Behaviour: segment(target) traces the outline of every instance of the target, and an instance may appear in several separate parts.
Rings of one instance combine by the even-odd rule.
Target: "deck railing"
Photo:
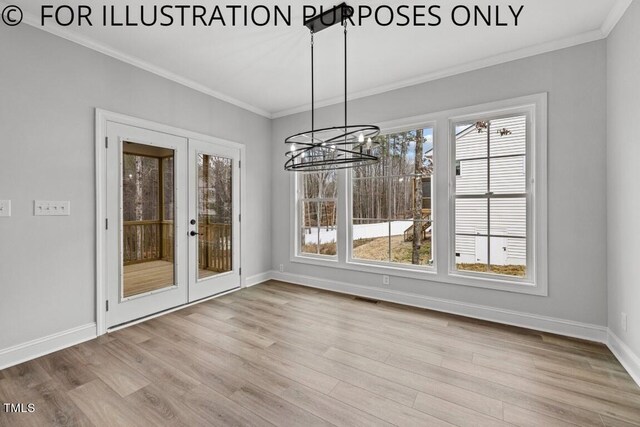
[[[201,221],[199,225],[199,234],[198,256],[200,269],[218,272],[224,272],[232,270],[232,229],[230,224],[215,223],[211,224]]]
[[[123,225],[123,259],[124,265],[160,260],[173,261],[174,255],[174,230],[173,221],[155,221],[125,221]],[[232,233],[230,224],[207,224],[203,221],[199,226],[198,254],[199,268],[201,269],[219,272],[230,271],[232,267]]]
[[[123,225],[123,261],[125,265],[158,260],[162,260],[173,261],[173,221],[125,221]]]

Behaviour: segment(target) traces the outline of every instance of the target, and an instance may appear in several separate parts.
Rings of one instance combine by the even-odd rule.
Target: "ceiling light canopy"
[[[347,21],[353,14],[353,8],[344,3],[306,20],[304,24],[311,32],[311,130],[292,135],[285,139],[288,149],[285,154],[287,158],[284,170],[305,172],[349,168],[378,162],[379,158],[372,153],[376,143],[375,138],[380,132],[380,127],[373,125],[349,125],[347,118]],[[344,28],[344,125],[315,129],[314,60],[314,34],[332,26],[340,22]]]

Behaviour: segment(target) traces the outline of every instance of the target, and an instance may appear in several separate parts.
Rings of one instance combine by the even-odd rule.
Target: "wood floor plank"
[[[3,372],[4,377],[8,379],[12,379],[21,387],[30,388],[48,381],[52,379],[52,373],[45,370],[41,365],[37,359],[36,359],[5,369]]]
[[[95,342],[89,342],[82,346],[85,349],[93,347],[91,357],[84,357],[85,364],[98,378],[123,398],[134,392],[150,384],[152,380],[148,379],[137,370],[134,370],[125,363],[117,358],[113,357],[99,344]],[[76,355],[80,354],[76,348],[72,348],[68,350]]]
[[[190,334],[194,328],[198,331],[198,336],[204,336],[211,337],[212,341],[221,344],[219,347],[224,348],[225,352],[232,353],[245,360],[259,365],[263,370],[283,376],[299,382],[317,390],[322,392],[330,390],[336,385],[337,381],[335,378],[309,368],[303,365],[289,361],[270,357],[257,351],[261,347],[256,347],[238,340],[229,341],[229,337],[212,331],[198,325],[195,325],[187,321],[185,323],[174,319],[174,326],[184,329],[185,334]],[[217,348],[209,348],[205,350],[215,351]],[[227,356],[223,353],[222,357]]]
[[[528,393],[549,398],[584,409],[593,410],[605,415],[615,414],[625,420],[635,422],[640,422],[640,411],[637,406],[631,407],[625,404],[617,403],[591,396],[588,396],[578,392],[561,388],[501,371],[460,361],[447,360],[443,362],[443,367],[490,381]]]
[[[246,408],[251,408],[251,410],[263,418],[277,425],[286,426],[331,426],[330,423],[293,404],[290,403],[277,396],[252,385],[248,385],[243,387],[231,396],[230,399]]]
[[[481,355],[475,355],[473,363],[477,365],[505,372],[553,386],[574,391],[601,399],[623,404],[628,406],[637,408],[640,412],[640,394],[636,393],[631,393],[624,391],[612,384],[603,385],[573,377],[550,372],[546,372],[533,368],[501,363]]]
[[[430,395],[423,393],[419,393],[413,407],[421,411],[461,427],[486,427],[501,426],[506,427],[508,424],[499,419],[485,415],[452,402]]]
[[[249,344],[265,348],[273,344],[275,341],[231,325],[222,321],[206,316],[200,313],[195,313],[185,317],[185,319],[218,332],[221,332],[236,339],[246,342]]]
[[[38,359],[36,362],[41,364],[42,368],[56,378],[68,390],[70,390],[94,380],[98,377],[79,360],[71,351],[66,350],[62,350],[51,354],[47,358]]]
[[[417,391],[399,383],[382,378],[372,373],[357,369],[347,365],[324,358],[298,347],[289,344],[285,342],[279,342],[267,349],[270,353],[289,360],[296,360],[305,365],[317,369],[342,381],[407,406],[412,406],[417,395]]]
[[[636,427],[639,425],[630,423],[611,417],[605,415],[601,415],[601,417],[603,421],[605,427]]]
[[[144,350],[133,342],[123,341],[122,335],[121,338],[104,345],[107,352],[114,357],[119,359],[135,370],[139,372],[147,378],[152,378],[154,384],[162,384],[166,391],[180,395],[187,393],[201,384],[199,380],[193,378],[165,362],[160,355],[154,355]]]
[[[126,401],[100,379],[97,379],[68,392],[69,396],[82,412],[95,426],[135,425],[136,421],[142,419],[126,402]]]
[[[451,424],[425,413],[409,407],[402,405],[346,383],[340,382],[330,395],[339,400],[398,426],[426,426],[451,427]]]
[[[499,419],[503,419],[503,401],[459,387],[432,379],[430,379],[428,388],[423,388],[422,392],[459,405],[486,415]],[[420,362],[405,356],[399,355],[392,355],[386,363],[403,369],[412,370],[412,365],[416,362]]]
[[[391,424],[336,399],[299,384],[294,384],[286,389],[280,396],[285,400],[337,426],[352,427],[361,427],[378,426],[391,427]]]
[[[32,404],[35,412],[25,412],[15,413],[5,412],[4,407],[0,408],[0,426],[93,426],[89,420],[69,398],[63,385],[55,379],[38,384],[30,388],[23,387],[16,381],[12,379],[2,379],[0,383],[0,404],[8,403],[25,405]]]
[[[621,374],[617,372],[608,372],[575,366],[568,366],[545,360],[536,359],[534,362],[535,368],[542,371],[554,373],[585,381],[603,385],[635,394],[640,394],[640,388],[627,373]]]
[[[190,393],[184,396],[181,401],[200,416],[207,420],[207,425],[260,427],[273,426],[273,424],[256,414],[253,408],[247,408],[203,385],[195,389]]]
[[[184,373],[196,381],[208,386],[220,394],[228,397],[244,385],[244,381],[229,373],[227,369],[220,369],[219,365],[214,363],[210,359],[198,358],[194,358],[194,350],[172,343],[161,338],[154,338],[140,344],[140,347],[149,354],[155,354],[159,355],[178,370]]]
[[[577,425],[575,424],[568,423],[552,417],[535,412],[520,408],[516,406],[505,404],[504,411],[504,420],[509,423],[521,427],[537,427],[541,426],[550,427],[574,427]]]
[[[0,401],[37,404],[35,414],[8,414],[0,411],[0,426],[78,425],[265,426],[333,425],[344,426],[451,426],[483,425],[623,427],[640,426],[640,389],[612,354],[601,344],[525,329],[384,302],[371,302],[327,291],[272,281],[179,310],[43,357],[0,371]]]
[[[405,383],[406,376],[401,371],[405,370],[419,376],[415,378],[409,376],[406,381],[414,382],[416,387],[426,394],[430,393],[431,388],[424,385],[425,382],[436,381],[448,384],[480,394],[504,402],[508,402],[523,407],[563,419],[575,420],[579,425],[588,426],[602,426],[601,419],[597,413],[572,406],[543,397],[528,393],[481,378],[416,360],[394,356],[385,363],[390,364],[401,370],[377,369],[377,373],[387,378]],[[364,364],[357,358],[351,357],[348,363],[357,364],[362,364],[365,369],[371,362]],[[420,377],[425,377],[421,381]]]
[[[176,399],[172,397],[168,397],[165,389],[160,385],[150,384],[127,397],[128,405],[135,405],[138,413],[149,425],[160,426],[182,426],[186,427],[195,426],[204,426],[210,423],[205,418],[199,415],[189,407],[183,404],[182,399]]]
[[[279,313],[297,312],[296,318],[310,319],[314,317],[323,319],[321,324],[308,324],[303,327],[288,326],[289,333],[297,333],[304,338],[313,337],[314,341],[321,341],[326,344],[373,359],[383,361],[391,351],[408,351],[415,353],[417,358],[420,354],[427,360],[431,360],[437,357],[456,357],[465,360],[472,360],[472,352],[466,352],[433,344],[417,345],[413,342],[399,340],[394,336],[383,336],[378,329],[370,329],[370,322],[361,325],[356,323],[357,329],[342,332],[339,324],[344,324],[345,320],[336,320],[327,315],[321,315],[309,309],[305,312],[299,308],[286,306],[277,308]],[[267,311],[275,309],[267,307],[257,302],[252,305]],[[254,317],[254,313],[246,313],[250,317]],[[371,345],[372,339],[375,339],[375,346]],[[347,323],[354,323],[350,319]],[[276,323],[275,326],[281,326]]]

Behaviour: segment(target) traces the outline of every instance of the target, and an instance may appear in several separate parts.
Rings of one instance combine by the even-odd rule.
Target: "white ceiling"
[[[125,5],[206,4],[210,7],[227,4],[292,6],[292,26],[260,27],[178,27],[103,27],[94,17],[94,26],[46,26],[46,30],[268,117],[276,117],[310,108],[310,71],[309,32],[302,24],[302,4],[330,6],[339,2],[323,1],[290,2],[269,0],[221,3],[185,0],[179,2],[143,0],[109,0],[122,11]],[[442,24],[437,27],[381,27],[372,22],[349,30],[349,96],[353,98],[380,92],[606,37],[632,0],[521,0],[517,2],[497,0],[458,1],[454,4],[481,5],[500,5],[501,13],[508,14],[508,5],[524,7],[518,27],[454,27],[448,17],[454,2],[444,0],[440,2],[402,2],[406,4],[441,5]],[[342,32],[336,27],[316,34],[316,106],[339,102],[343,92]],[[40,5],[53,3],[30,0],[12,0],[25,11],[25,22],[39,27]],[[394,3],[348,1],[349,5],[367,4],[372,7]],[[57,4],[88,4],[82,0],[66,0]]]

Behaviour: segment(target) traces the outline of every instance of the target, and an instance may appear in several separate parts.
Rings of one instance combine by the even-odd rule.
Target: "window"
[[[455,185],[453,190],[455,235],[454,244],[456,271],[469,271],[484,274],[528,278],[529,228],[531,188],[527,175],[528,115],[523,112],[495,118],[478,117],[453,124],[455,163]]]
[[[300,227],[299,234],[299,253],[307,255],[317,255],[335,257],[337,253],[337,228],[336,224],[337,206],[337,171],[326,171],[324,172],[296,173],[298,180],[298,223]]]
[[[292,227],[296,247],[291,252],[291,261],[371,273],[416,279],[422,282],[434,282],[502,290],[537,295],[547,295],[547,142],[546,93],[381,123],[382,134],[377,138],[376,154],[381,158],[377,164],[330,172],[295,174],[296,198],[291,207],[295,222]]]
[[[433,166],[433,128],[421,128],[377,136],[377,154],[381,161],[373,165],[352,168],[352,191],[351,255],[353,260],[362,261],[431,266],[433,262],[432,239],[433,228],[431,191]]]

